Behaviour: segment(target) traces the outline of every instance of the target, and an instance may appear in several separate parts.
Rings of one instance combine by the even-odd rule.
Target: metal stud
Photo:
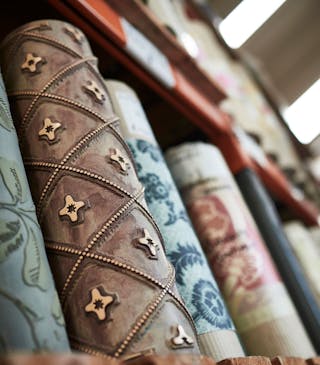
[[[61,123],[57,122],[53,122],[50,118],[45,118],[43,122],[43,128],[39,130],[39,134],[38,132],[39,137],[44,137],[48,138],[49,141],[54,141],[56,138],[55,131],[61,127]]]
[[[78,43],[81,44],[83,40],[83,35],[79,30],[68,25],[67,24],[64,28],[65,32],[72,37],[73,40]]]
[[[119,150],[115,148],[114,151],[115,152],[111,154],[110,157],[111,162],[114,162],[118,164],[122,172],[126,172],[127,171],[127,167],[129,164],[128,160],[124,157],[122,156],[120,151]]]
[[[66,195],[65,200],[65,205],[59,212],[59,216],[67,216],[73,223],[78,221],[79,217],[78,214],[78,210],[86,205],[83,201],[75,201],[71,195]]]
[[[193,347],[194,345],[194,340],[188,335],[186,333],[184,329],[181,325],[177,325],[175,328],[177,335],[171,338],[171,344],[173,348]]]
[[[147,229],[143,229],[144,236],[135,241],[137,242],[136,243],[137,247],[142,249],[146,252],[147,256],[151,259],[158,259],[157,255],[158,243],[153,240],[149,233]]]
[[[107,318],[106,309],[115,301],[116,295],[108,294],[109,293],[102,294],[99,289],[100,288],[93,288],[90,293],[91,299],[89,303],[87,304],[85,308],[85,312],[89,313],[91,312],[95,313],[100,321],[102,321],[106,319]]]
[[[26,71],[32,73],[36,73],[34,72],[39,71],[39,67],[46,62],[45,61],[43,58],[32,53],[27,53],[24,63],[21,66],[22,71]]]
[[[105,99],[105,95],[104,94],[98,86],[96,82],[91,80],[89,80],[85,86],[84,84],[84,88],[87,93],[93,97],[94,97],[95,101],[102,104]]]

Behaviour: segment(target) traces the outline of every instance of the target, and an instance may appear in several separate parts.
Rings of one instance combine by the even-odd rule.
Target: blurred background
[[[243,56],[263,81],[281,109],[285,120],[292,131],[300,142],[307,144],[319,137],[320,127],[320,109],[318,101],[320,93],[320,24],[319,20],[320,4],[319,0],[271,0],[266,2],[250,0],[239,1],[235,0],[210,0],[209,3],[215,13],[214,21],[224,39],[228,45]]]

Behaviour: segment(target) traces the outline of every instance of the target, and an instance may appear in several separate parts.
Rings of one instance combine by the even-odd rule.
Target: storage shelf
[[[219,87],[203,72],[199,68],[194,61],[172,36],[138,0],[125,1],[109,0],[49,0],[49,3],[69,21],[84,31],[89,38],[98,44],[107,52],[161,97],[178,110],[205,133],[211,141],[220,148],[233,173],[237,173],[242,169],[248,167],[253,168],[258,174],[269,191],[280,201],[284,203],[299,217],[308,225],[318,225],[320,214],[317,207],[305,198],[298,195],[284,175],[272,161],[268,159],[262,166],[245,151],[233,133],[231,119],[216,106],[226,96]],[[147,66],[134,59],[128,50],[128,37],[123,26],[123,17],[145,35],[146,33],[149,39],[168,59],[174,82],[172,86],[168,86],[148,70]]]
[[[173,353],[166,355],[149,355],[145,357],[140,356],[123,359],[118,359],[110,357],[103,358],[85,354],[77,353],[39,354],[24,353],[24,354],[13,353],[0,357],[0,365],[6,365],[10,363],[12,365],[31,364],[40,365],[54,365],[58,364],[69,365],[79,364],[88,365],[123,365],[127,364],[138,365],[161,365],[165,364],[180,365],[190,365],[194,364],[203,365],[319,365],[320,357],[306,359],[298,357],[290,357],[278,356],[271,358],[260,356],[252,356],[226,359],[216,362],[211,358],[204,356],[185,354],[177,355]]]

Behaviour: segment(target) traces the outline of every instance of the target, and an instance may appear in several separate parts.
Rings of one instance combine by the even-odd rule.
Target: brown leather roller
[[[65,22],[47,20],[29,23],[9,35],[2,44],[2,69],[14,116],[39,221],[43,231],[49,258],[64,311],[70,341],[73,348],[91,354],[127,358],[153,353],[198,353],[198,345],[193,323],[175,287],[175,273],[165,256],[161,235],[146,206],[142,187],[137,178],[131,154],[118,130],[118,118],[114,115],[107,91],[97,68],[97,63],[82,32]]]

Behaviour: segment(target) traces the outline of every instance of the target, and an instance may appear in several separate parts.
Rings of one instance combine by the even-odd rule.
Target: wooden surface
[[[320,357],[305,360],[300,358],[286,357],[277,357],[272,360],[266,357],[258,356],[254,356],[239,358],[234,358],[222,360],[217,363],[209,357],[192,355],[173,355],[164,356],[156,355],[118,360],[110,358],[103,358],[95,357],[83,354],[21,354],[13,354],[6,356],[0,357],[0,365],[127,365],[125,364],[134,365],[320,365]]]
[[[272,362],[272,365],[304,365],[306,364],[304,359],[303,358],[293,357],[284,357],[278,356],[274,358],[273,358],[271,362]]]

